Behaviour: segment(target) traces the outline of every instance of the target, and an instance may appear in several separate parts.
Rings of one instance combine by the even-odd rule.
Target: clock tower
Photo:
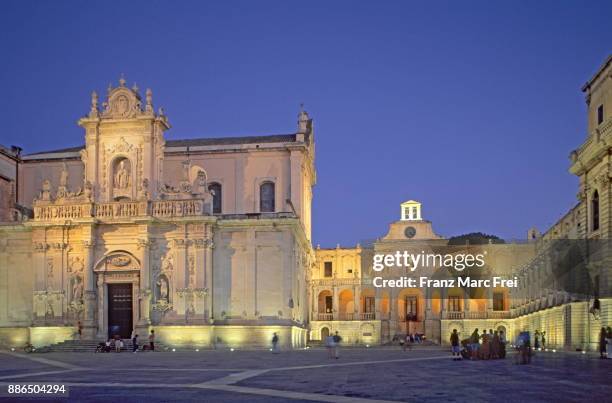
[[[422,216],[421,203],[414,200],[408,200],[400,204],[400,220],[390,224],[389,231],[383,240],[392,240],[397,241],[404,240],[418,240],[441,239],[443,238],[434,233],[431,222],[423,219]]]

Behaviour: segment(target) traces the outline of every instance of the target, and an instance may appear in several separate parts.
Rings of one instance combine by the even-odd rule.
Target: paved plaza
[[[67,384],[70,390],[69,400],[119,402],[205,401],[250,402],[321,401],[338,402],[409,401],[498,401],[608,401],[612,395],[612,360],[599,360],[596,355],[559,352],[538,353],[531,365],[515,365],[512,354],[505,360],[453,362],[446,351],[437,347],[423,347],[404,352],[390,348],[344,348],[338,360],[328,359],[325,349],[286,351],[276,354],[266,351],[193,351],[141,353],[36,353],[32,354],[0,352],[0,384],[5,392],[8,384],[18,382],[50,382]],[[28,401],[22,397],[17,401]]]

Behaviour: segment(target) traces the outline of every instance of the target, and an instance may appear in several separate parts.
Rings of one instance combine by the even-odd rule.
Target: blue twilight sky
[[[396,1],[292,1],[144,2],[4,1],[0,13],[1,87],[0,108],[2,119],[0,143],[21,145],[26,153],[83,144],[83,133],[75,121],[88,111],[92,89],[104,95],[107,84],[124,72],[129,84],[153,88],[155,106],[163,106],[172,124],[167,139],[285,133],[294,131],[300,101],[315,120],[318,182],[314,190],[314,243],[324,246],[347,245],[386,234],[387,224],[399,218],[399,203],[410,198],[424,202],[424,217],[433,221],[436,232],[448,236],[479,230],[508,238],[523,238],[531,225],[546,229],[576,202],[577,180],[567,173],[569,152],[585,138],[585,103],[580,88],[612,51],[612,2],[606,1]]]

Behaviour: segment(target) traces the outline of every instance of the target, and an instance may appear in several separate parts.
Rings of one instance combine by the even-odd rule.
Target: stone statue
[[[208,192],[207,179],[206,174],[204,171],[200,170],[197,174],[193,187],[194,193],[199,194],[203,194]]]
[[[310,119],[308,114],[303,108],[303,104],[301,104],[300,107],[300,111],[298,115],[298,133],[306,133],[308,129],[308,123]]]
[[[159,300],[161,301],[168,302],[168,293],[169,295],[168,288],[168,283],[165,277],[161,276],[158,280],[157,282],[158,288],[159,293],[158,291]]]
[[[47,179],[43,181],[39,199],[45,201],[50,201],[51,199],[51,182]]]
[[[152,93],[151,89],[147,89],[146,92],[146,111],[149,112],[153,113],[154,112],[152,98]]]
[[[86,181],[84,185],[83,195],[87,201],[92,201],[93,191],[93,186],[90,181]]]
[[[83,282],[80,276],[79,277],[78,275],[73,277],[72,299],[73,302],[77,301],[81,301],[83,296]]]
[[[68,172],[67,168],[66,163],[63,163],[62,170],[60,176],[60,180],[59,185],[63,187],[67,187],[68,177]]]
[[[114,187],[117,189],[127,189],[130,184],[129,172],[125,165],[125,160],[122,160],[119,164],[119,168],[115,174],[114,183]]]
[[[149,190],[148,192],[149,183],[148,179],[144,178],[142,181],[141,188],[139,192],[138,199],[141,200],[147,200],[149,197]]]

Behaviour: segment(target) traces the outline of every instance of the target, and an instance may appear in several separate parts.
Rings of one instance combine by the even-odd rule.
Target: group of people
[[[485,328],[480,336],[479,329],[475,329],[469,338],[460,341],[458,330],[454,328],[450,336],[451,349],[453,360],[469,359],[474,360],[480,359],[484,360],[493,359],[502,359],[506,357],[506,338],[504,332],[501,330],[494,331],[490,328],[488,332]]]
[[[106,342],[100,342],[96,348],[96,352],[110,352],[114,350],[116,352],[121,352],[125,345],[123,339],[119,335],[115,335],[115,337],[106,339]],[[155,351],[155,334],[154,330],[151,330],[148,338],[149,340],[149,345],[143,344],[141,351],[147,351],[145,350]],[[134,328],[131,335],[132,345],[132,352],[135,353],[139,351],[139,347],[138,340],[139,336]]]
[[[328,335],[325,340],[325,345],[328,352],[328,357],[331,359],[339,359],[339,350],[342,339],[337,330],[334,335]]]
[[[600,359],[612,359],[612,327],[608,326],[609,327],[602,327],[600,331],[599,341]]]

